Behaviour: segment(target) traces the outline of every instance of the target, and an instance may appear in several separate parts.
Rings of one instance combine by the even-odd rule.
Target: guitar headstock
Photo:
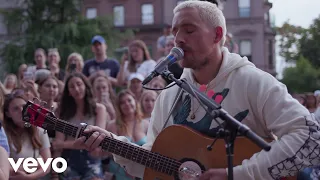
[[[57,119],[55,116],[53,112],[45,108],[41,105],[34,102],[28,101],[26,105],[23,107],[22,114],[22,120],[25,121],[25,125],[26,127],[30,127],[32,125],[40,127],[46,130],[54,130],[54,129]]]

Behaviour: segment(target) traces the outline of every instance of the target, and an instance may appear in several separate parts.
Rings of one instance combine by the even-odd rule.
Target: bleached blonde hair
[[[205,1],[193,0],[188,0],[190,1],[185,1],[181,3],[174,8],[173,13],[175,14],[179,11],[186,8],[195,8],[199,11],[199,15],[202,20],[210,26],[214,27],[215,28],[220,26],[221,27],[223,32],[223,36],[220,42],[220,44],[222,47],[225,43],[227,30],[226,25],[226,21],[222,11],[218,8],[216,4],[209,2]]]

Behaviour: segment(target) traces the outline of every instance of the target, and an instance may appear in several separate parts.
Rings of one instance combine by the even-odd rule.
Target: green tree
[[[283,74],[283,78],[281,81],[287,86],[290,91],[297,93],[312,92],[318,89],[320,89],[320,71],[311,64],[309,60],[301,56],[296,62],[296,66],[294,67],[290,67],[285,69]]]
[[[304,28],[297,26],[292,25],[287,21],[280,27],[276,28],[277,33],[280,37],[279,41],[280,43],[279,47],[280,49],[279,55],[283,57],[287,62],[290,61],[296,61],[299,47],[299,40],[303,34],[306,30]]]
[[[295,26],[290,24],[289,22],[285,22],[281,27],[277,28],[277,33],[280,37],[279,41],[280,43],[280,56],[284,57],[287,62],[290,61],[294,62],[298,60],[302,56],[308,59],[312,65],[316,67],[320,67],[320,33],[319,35],[320,29],[320,16],[314,20],[310,27],[306,29],[299,26]]]
[[[313,23],[299,41],[300,47],[298,55],[301,56],[303,56],[310,60],[311,64],[317,67],[320,67],[320,22],[320,16],[316,19],[315,19]]]
[[[102,17],[94,19],[87,19],[81,15],[81,6],[82,0],[23,0],[20,8],[3,11],[8,29],[16,35],[16,38],[12,39],[9,43],[5,42],[1,54],[2,57],[5,62],[7,71],[15,73],[19,65],[23,63],[32,64],[34,63],[34,50],[37,48],[43,48],[46,50],[50,48],[58,48],[61,56],[61,67],[64,67],[68,55],[73,52],[78,52],[86,59],[91,58],[92,56],[90,41],[93,36],[98,34],[103,36],[106,40],[108,45],[108,55],[112,57],[114,49],[119,47],[121,42],[133,36],[133,30],[121,31],[114,28],[112,17]]]

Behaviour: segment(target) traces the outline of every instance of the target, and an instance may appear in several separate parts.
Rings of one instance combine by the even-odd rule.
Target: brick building
[[[269,11],[272,7],[272,4],[266,0],[225,0],[220,3],[226,18],[228,32],[232,33],[235,40],[239,46],[239,53],[246,56],[259,68],[275,75],[275,34],[270,23],[270,18]],[[83,10],[83,14],[90,18],[94,18],[97,16],[110,15],[114,15],[114,26],[121,28],[135,28],[140,30],[136,34],[136,38],[145,41],[155,59],[157,58],[156,45],[157,38],[162,35],[162,28],[167,24],[171,24],[173,13],[173,8],[182,0],[84,0]]]

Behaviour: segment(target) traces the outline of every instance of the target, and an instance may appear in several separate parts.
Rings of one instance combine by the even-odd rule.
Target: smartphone
[[[69,72],[74,72],[76,69],[76,65],[77,64],[73,63],[69,65]]]
[[[103,104],[107,104],[109,99],[109,93],[107,92],[103,92],[101,95],[101,100]]]
[[[23,75],[23,79],[26,80],[33,80],[34,76],[34,74],[33,73],[29,71],[25,71]]]

